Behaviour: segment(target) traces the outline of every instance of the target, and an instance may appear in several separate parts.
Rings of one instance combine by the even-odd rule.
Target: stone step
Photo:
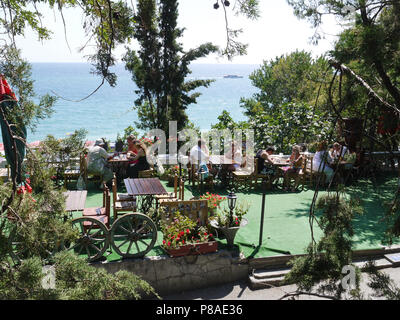
[[[253,269],[253,273],[249,275],[249,287],[253,290],[269,288],[269,287],[282,285],[285,275],[290,272],[291,269],[286,267],[287,268],[273,268]],[[376,257],[370,260],[374,261],[375,265],[378,269],[389,268],[400,264],[400,259],[399,254],[395,255],[396,254],[388,255]],[[354,265],[362,269],[367,265],[369,259],[361,259],[353,261]],[[396,263],[392,263],[393,260]]]
[[[377,257],[379,258],[370,259],[374,262],[377,269],[388,268],[393,267],[393,263],[386,258],[384,257]],[[361,269],[364,269],[366,266],[368,262],[368,260],[357,260],[353,262],[355,266],[356,266]]]
[[[283,269],[262,269],[254,270],[252,276],[256,279],[264,279],[278,277],[283,276],[290,272],[291,269],[289,268],[285,268]]]
[[[258,279],[251,275],[249,277],[249,287],[251,290],[264,289],[271,287],[277,286],[281,285],[284,279],[284,276],[274,277],[268,278]]]
[[[263,289],[268,288],[272,286],[280,286],[282,283],[286,274],[290,272],[290,268],[271,268],[267,269],[253,269],[253,273],[249,275],[249,286],[252,290]]]

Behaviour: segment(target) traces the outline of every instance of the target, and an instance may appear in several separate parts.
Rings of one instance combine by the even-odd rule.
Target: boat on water
[[[224,75],[224,78],[243,78],[243,76],[228,74],[230,75]]]

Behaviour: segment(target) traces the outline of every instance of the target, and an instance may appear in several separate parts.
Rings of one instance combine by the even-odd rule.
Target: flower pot
[[[218,247],[218,242],[214,241],[209,241],[211,242],[207,242],[192,244],[184,245],[174,249],[165,249],[165,250],[170,256],[171,257],[177,257],[189,255],[196,255],[214,252],[217,251]]]
[[[248,222],[247,219],[243,218],[242,219],[239,227],[223,227],[219,226],[217,222],[215,220],[211,220],[210,224],[215,228],[221,231],[224,235],[227,240],[227,243],[229,247],[233,246],[234,240],[237,233],[240,228],[246,226]]]

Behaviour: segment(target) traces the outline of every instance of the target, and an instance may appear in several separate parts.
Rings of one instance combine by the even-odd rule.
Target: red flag
[[[10,97],[12,97],[13,100],[17,101],[17,99],[3,75],[1,75],[0,78],[0,101],[4,99],[5,98],[4,96],[6,95]]]

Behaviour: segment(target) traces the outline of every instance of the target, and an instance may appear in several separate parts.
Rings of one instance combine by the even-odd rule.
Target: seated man
[[[212,168],[209,162],[209,151],[207,146],[204,140],[200,139],[199,138],[197,145],[193,146],[191,150],[190,149],[189,159],[189,163],[193,165],[194,169],[197,170],[203,165],[206,165],[209,173],[212,175],[215,175],[216,171]]]
[[[88,149],[88,167],[87,169],[89,174],[97,174],[102,176],[102,181],[100,185],[101,190],[103,187],[103,183],[109,182],[113,178],[113,174],[112,170],[108,166],[107,160],[112,158],[112,156],[109,156],[106,150],[104,149],[105,145],[104,140],[98,139],[93,146]]]
[[[199,138],[197,145],[193,146],[190,152],[189,159],[190,157],[190,163],[195,165],[199,165],[205,163],[206,165],[209,161],[209,151],[204,140],[200,139]]]

